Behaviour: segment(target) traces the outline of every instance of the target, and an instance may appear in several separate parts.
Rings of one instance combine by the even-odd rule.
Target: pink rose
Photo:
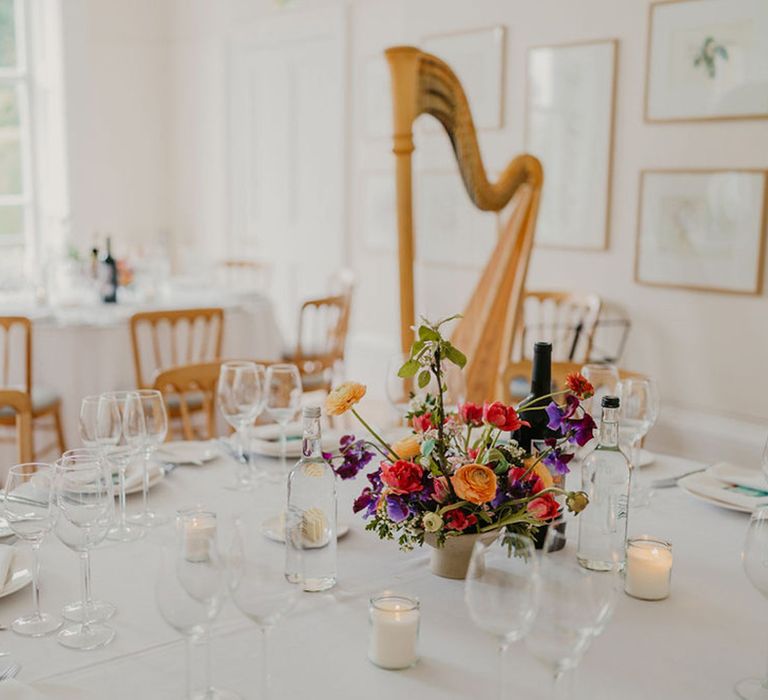
[[[381,480],[389,488],[392,493],[400,495],[419,491],[423,489],[422,479],[424,471],[422,467],[417,464],[403,460],[399,460],[392,464],[385,462],[381,462]]]

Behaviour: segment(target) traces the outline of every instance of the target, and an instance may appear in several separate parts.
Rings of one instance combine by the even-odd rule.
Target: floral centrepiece
[[[535,456],[527,454],[510,435],[527,424],[515,408],[498,401],[481,404],[467,402],[448,412],[444,403],[446,361],[463,369],[467,358],[442,335],[440,328],[455,316],[434,324],[423,321],[406,363],[400,369],[397,376],[423,389],[435,378],[436,396],[412,397],[408,416],[412,434],[390,445],[373,431],[354,407],[365,395],[365,386],[353,383],[343,384],[329,394],[325,408],[330,415],[340,415],[349,409],[373,437],[375,441],[357,441],[351,436],[342,437],[339,455],[325,455],[341,479],[355,476],[379,453],[378,467],[367,475],[368,483],[354,503],[353,510],[369,521],[366,527],[383,539],[398,539],[401,549],[408,550],[423,544],[427,535],[440,547],[451,537],[490,532],[501,528],[534,537],[536,530],[558,516],[562,504],[576,514],[585,508],[589,502],[584,492],[567,492],[554,484],[553,475],[564,475],[573,456],[568,445],[584,445],[591,439],[596,424],[580,403],[594,392],[588,381],[580,374],[568,375],[565,389],[537,400],[535,405],[522,405],[518,409],[547,411],[548,426],[557,436],[546,440],[544,450]]]

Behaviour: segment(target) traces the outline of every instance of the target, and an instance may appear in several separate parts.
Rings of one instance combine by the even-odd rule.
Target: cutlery
[[[706,468],[698,468],[700,469],[693,470],[677,476],[658,479],[653,481],[651,484],[651,488],[656,489],[670,488],[676,486],[679,480],[690,475],[706,471]]]
[[[16,663],[11,663],[0,675],[0,682],[14,678],[18,674],[21,669],[20,665]]]

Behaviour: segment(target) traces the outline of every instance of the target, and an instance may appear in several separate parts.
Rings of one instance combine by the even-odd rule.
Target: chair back
[[[595,294],[579,294],[562,291],[526,291],[523,303],[523,311],[514,354],[515,360],[531,359],[533,344],[538,341],[546,341],[552,343],[553,348],[552,359],[558,362],[587,362],[592,348],[596,326],[602,303],[600,297]]]
[[[346,294],[309,300],[303,303],[300,312],[296,351],[291,359],[299,368],[303,376],[317,374],[333,368],[336,363],[343,361],[348,331],[351,306],[351,290]]]
[[[155,378],[153,388],[161,392],[167,401],[171,397],[177,398],[184,440],[192,440],[196,437],[191,415],[197,407],[190,405],[190,397],[195,396],[202,404],[202,411],[205,417],[205,437],[211,439],[216,435],[215,415],[217,386],[221,364],[226,360],[216,360],[211,362],[183,365],[169,368],[158,373]],[[255,360],[257,364],[268,366],[270,362]]]
[[[0,408],[12,408],[16,415],[17,442],[19,463],[33,462],[32,405],[30,395],[20,390],[8,389],[1,389],[0,394]]]
[[[154,311],[135,313],[130,320],[130,330],[137,388],[151,388],[153,375],[166,368],[220,359],[223,337],[224,313],[222,308],[191,308],[187,309]]]
[[[6,316],[0,318],[0,387],[10,387],[19,388],[31,395],[32,383],[32,325],[29,318],[21,316]]]

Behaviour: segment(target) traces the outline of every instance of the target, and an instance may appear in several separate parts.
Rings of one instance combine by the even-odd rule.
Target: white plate
[[[280,430],[278,424],[268,424],[252,427],[249,432],[249,441],[250,451],[258,455],[274,457],[280,457]],[[286,453],[287,457],[295,458],[301,456],[302,440],[302,425],[298,423],[292,423],[287,426],[286,432],[287,436]],[[339,433],[332,431],[323,433],[322,442],[322,449],[326,451],[336,451],[338,447]]]
[[[714,486],[723,484],[704,472],[700,472],[682,478],[678,480],[677,485],[686,493],[700,501],[722,508],[733,511],[751,514],[759,504],[752,507],[715,498],[709,494]]]
[[[143,481],[139,475],[133,476],[129,471],[126,482],[127,481],[126,495],[129,495],[142,492],[143,486]],[[164,478],[165,474],[163,470],[160,466],[156,466],[150,473],[149,484],[150,489],[158,483]],[[116,488],[115,495],[117,498],[119,495],[117,488],[117,484],[115,484]],[[140,469],[144,467],[139,467]]]
[[[201,465],[214,459],[220,455],[219,451],[216,447],[214,442],[210,441],[178,441],[174,442],[163,443],[157,450],[155,454],[157,459],[174,464],[186,464]]]
[[[32,581],[32,568],[34,563],[32,554],[30,550],[19,548],[14,548],[14,557],[3,587],[0,591],[0,598],[11,594],[23,588]]]
[[[281,521],[280,516],[272,516],[262,521],[262,532],[267,539],[282,543],[285,541],[283,527],[281,527]],[[349,524],[340,522],[337,525],[337,539],[343,538],[349,531]]]

